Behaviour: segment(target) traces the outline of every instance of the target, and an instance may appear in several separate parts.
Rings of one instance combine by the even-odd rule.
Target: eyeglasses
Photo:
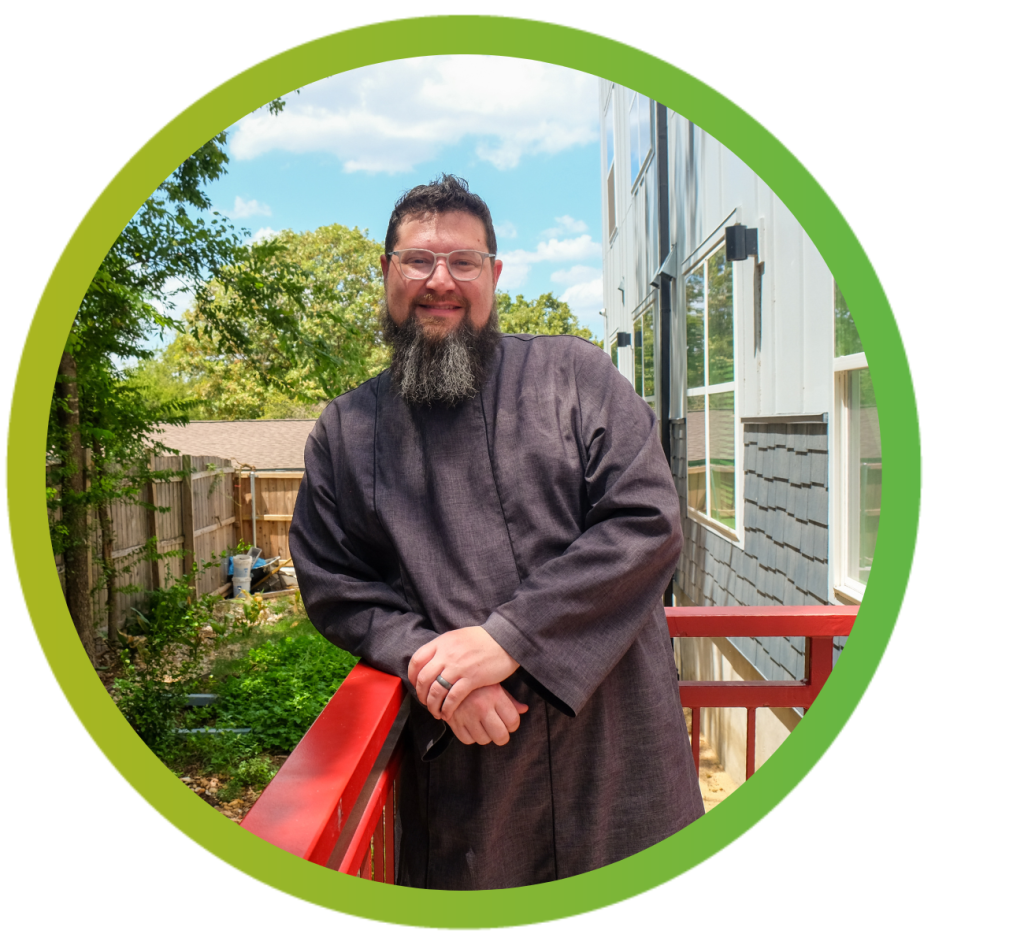
[[[438,259],[444,259],[450,276],[457,281],[473,281],[479,277],[486,259],[495,257],[496,254],[470,250],[458,250],[447,253],[436,253],[423,249],[412,248],[392,252],[387,255],[397,258],[400,271],[405,278],[413,280],[424,280],[430,277],[435,269]]]

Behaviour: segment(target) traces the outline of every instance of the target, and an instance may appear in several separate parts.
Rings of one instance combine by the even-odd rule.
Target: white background
[[[1007,933],[1020,880],[1020,709],[1000,687],[1019,688],[1020,610],[1014,606],[1017,565],[999,546],[1015,529],[1019,433],[1009,384],[1020,362],[1022,214],[1010,198],[1020,191],[1019,15],[1008,4],[746,2],[615,5],[525,0],[509,10],[455,2],[431,12],[507,14],[558,22],[614,37],[681,66],[729,97],[765,125],[808,167],[845,215],[879,273],[904,337],[919,398],[925,456],[922,522],[913,577],[894,638],[862,703],[825,758],[774,812],[729,848],[677,880],[623,904],[525,931],[409,931],[351,918],[299,902],[237,872],[177,832],[121,779],[84,732],[49,673],[20,598],[9,548],[0,551],[6,582],[3,817],[3,927],[13,941],[100,940],[336,940],[343,936],[446,942],[479,935],[498,941],[620,940],[662,932],[671,941],[756,935],[760,941],[977,940]],[[0,348],[4,424],[24,336],[47,277],[76,225],[107,183],[149,137],[201,95],[240,70],[301,42],[354,25],[425,12],[423,5],[396,0],[360,16],[340,2],[179,0],[172,5],[108,2],[20,5],[5,14],[3,49],[3,344]],[[969,487],[971,467],[982,470],[975,491]]]

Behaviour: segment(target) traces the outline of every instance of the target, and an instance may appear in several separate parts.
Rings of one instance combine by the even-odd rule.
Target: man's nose
[[[434,269],[426,283],[427,288],[443,289],[445,291],[451,291],[456,288],[455,281],[452,277],[449,271],[446,259],[438,258],[436,260]]]

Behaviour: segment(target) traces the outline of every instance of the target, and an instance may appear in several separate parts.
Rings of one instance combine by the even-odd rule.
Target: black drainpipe
[[[660,373],[659,414],[661,421],[661,439],[666,458],[671,462],[670,395],[671,387],[671,280],[669,275],[662,273],[659,278],[660,328]],[[667,123],[667,110],[665,105],[656,102],[656,131],[658,195],[658,250],[659,266],[663,265],[670,251],[668,160]]]

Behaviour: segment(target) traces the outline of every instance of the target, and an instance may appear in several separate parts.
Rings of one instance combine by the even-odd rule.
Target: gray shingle
[[[828,501],[828,493],[822,486],[812,486],[809,493],[808,516],[808,520],[827,527]]]
[[[805,487],[793,487],[793,490],[796,494],[794,515],[797,519],[804,522],[807,521],[809,486]]]
[[[828,587],[828,567],[825,561],[811,560],[808,564],[808,581],[805,589],[821,600],[827,599]]]
[[[792,606],[797,603],[796,596],[797,592],[795,586],[792,581],[786,580],[783,587],[782,602],[784,606]]]
[[[786,521],[784,543],[793,549],[798,549],[800,544],[801,532],[801,527],[799,522],[793,517],[788,517]]]
[[[785,497],[785,506],[788,515],[795,517],[797,510],[797,503],[800,492],[802,491],[799,486],[790,485],[786,490]]]
[[[810,481],[815,484],[826,485],[827,469],[827,454],[820,452],[812,452],[808,454],[810,461]]]
[[[807,436],[802,425],[794,425],[794,432],[790,438],[790,444],[795,451],[799,453],[805,453],[807,450]]]
[[[795,557],[793,571],[789,575],[798,590],[806,591],[809,579],[808,566],[808,559],[799,553]]]
[[[773,467],[773,478],[789,480],[790,472],[791,453],[788,449],[776,448],[774,452]]]
[[[798,465],[799,469],[798,480],[801,485],[808,486],[811,484],[811,454],[806,452],[798,455],[799,460]]]
[[[756,444],[750,443],[744,443],[744,457],[743,461],[745,470],[753,471],[756,464],[756,459],[757,449]]]

